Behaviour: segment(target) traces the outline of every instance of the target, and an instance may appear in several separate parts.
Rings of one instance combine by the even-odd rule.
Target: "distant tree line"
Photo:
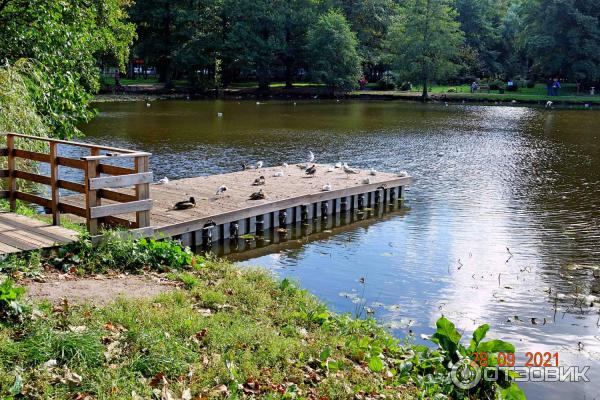
[[[388,70],[396,79],[412,81],[426,86],[430,81],[467,80],[478,78],[520,78],[532,80],[550,77],[558,77],[586,84],[600,80],[600,1],[596,0],[138,0],[130,11],[131,21],[137,25],[138,38],[131,53],[157,67],[160,81],[168,83],[174,78],[186,78],[199,87],[227,86],[234,80],[254,80],[265,90],[272,80],[284,80],[287,86],[300,79],[321,81],[338,89],[349,89],[357,84],[358,76],[363,75],[371,82],[382,78]]]

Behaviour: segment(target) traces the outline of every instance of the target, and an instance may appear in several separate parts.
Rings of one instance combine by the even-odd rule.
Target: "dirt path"
[[[31,281],[23,282],[27,289],[27,297],[36,301],[47,300],[53,303],[60,303],[64,297],[71,303],[91,303],[95,305],[104,305],[121,297],[132,299],[152,298],[160,294],[178,288],[175,283],[157,277],[138,275],[99,276],[82,278],[77,278],[66,275],[45,276],[45,282]]]

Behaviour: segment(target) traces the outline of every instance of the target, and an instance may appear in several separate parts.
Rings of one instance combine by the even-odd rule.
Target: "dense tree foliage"
[[[329,47],[317,50],[313,44],[319,41],[314,35],[318,24],[322,28],[324,15],[332,18],[331,10],[343,15],[356,38],[356,51],[362,62],[362,73],[371,81],[382,78],[392,82],[398,79],[417,80],[421,83],[433,81],[470,81],[477,78],[531,80],[551,76],[590,83],[599,79],[600,57],[600,3],[594,0],[251,0],[138,0],[132,11],[132,20],[137,23],[139,38],[134,48],[135,53],[159,69],[161,81],[168,82],[174,74],[208,86],[216,85],[225,87],[234,80],[256,80],[263,90],[274,80],[283,80],[289,88],[294,81],[318,76],[324,69],[314,61],[324,60]],[[313,46],[309,42],[309,35],[312,31]],[[330,34],[328,30],[318,29],[324,34]]]
[[[311,56],[313,75],[317,80],[326,84],[334,91],[338,89],[347,90],[352,89],[361,76],[361,60],[357,52],[357,41],[355,33],[351,31],[349,24],[341,13],[334,11],[329,11],[328,13],[320,17],[314,26],[308,33],[308,46]]]
[[[456,18],[456,11],[444,0],[407,0],[403,7],[404,17],[394,24],[391,31],[389,48],[404,75],[409,79],[417,79],[423,86],[423,97],[426,98],[428,94],[428,85],[431,80],[448,78],[458,71],[458,62],[459,50],[463,43],[464,37]]]
[[[29,69],[24,77],[37,110],[50,127],[50,133],[62,137],[72,136],[77,133],[76,124],[89,119],[92,114],[87,107],[91,94],[99,88],[99,75],[98,64],[101,60],[115,65],[124,64],[136,27],[126,22],[127,15],[125,10],[128,5],[127,0],[67,0],[59,2],[50,0],[1,0],[0,5],[0,59],[11,65],[22,59],[29,59]]]

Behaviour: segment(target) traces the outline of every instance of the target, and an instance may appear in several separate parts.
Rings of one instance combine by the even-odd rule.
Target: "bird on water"
[[[195,198],[190,196],[189,200],[177,202],[173,207],[174,210],[184,210],[192,208],[196,206]]]
[[[257,192],[252,193],[249,197],[250,200],[258,200],[265,199],[266,197],[266,196],[262,189],[261,189]]]

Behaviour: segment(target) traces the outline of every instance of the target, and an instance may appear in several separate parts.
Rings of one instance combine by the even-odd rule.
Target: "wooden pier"
[[[192,247],[221,240],[242,237],[249,234],[261,234],[265,231],[296,223],[313,221],[341,213],[350,213],[367,208],[383,207],[395,204],[402,198],[404,186],[410,184],[410,177],[381,172],[371,175],[368,171],[358,170],[356,174],[347,174],[340,168],[317,164],[315,176],[308,176],[298,165],[278,166],[176,180],[160,185],[150,183],[154,180],[147,161],[151,154],[129,150],[13,134],[7,134],[7,148],[0,150],[0,156],[8,156],[7,168],[0,172],[8,181],[7,190],[0,195],[9,199],[12,207],[17,199],[40,205],[51,212],[55,226],[60,223],[60,214],[72,214],[84,218],[92,237],[98,236],[100,227],[122,226],[129,229],[132,235],[140,237],[175,238]],[[50,177],[19,170],[14,162],[17,157],[50,164]],[[50,198],[17,190],[16,178],[50,186]],[[45,154],[18,149],[14,140],[42,140],[49,143],[49,153]],[[89,150],[90,154],[77,159],[60,156],[57,145],[74,146]],[[60,179],[59,167],[77,168],[84,172],[82,182],[70,182]],[[173,210],[174,203],[194,197],[197,206],[186,210]],[[250,194],[259,190],[265,192],[265,200],[250,200]],[[130,167],[113,165],[115,160],[128,160],[134,164]],[[254,181],[262,175],[265,179],[264,185],[254,186]],[[61,195],[60,188],[81,194]],[[223,185],[228,188],[224,193],[216,194],[217,189]],[[331,191],[322,191],[325,183],[331,184]]]

